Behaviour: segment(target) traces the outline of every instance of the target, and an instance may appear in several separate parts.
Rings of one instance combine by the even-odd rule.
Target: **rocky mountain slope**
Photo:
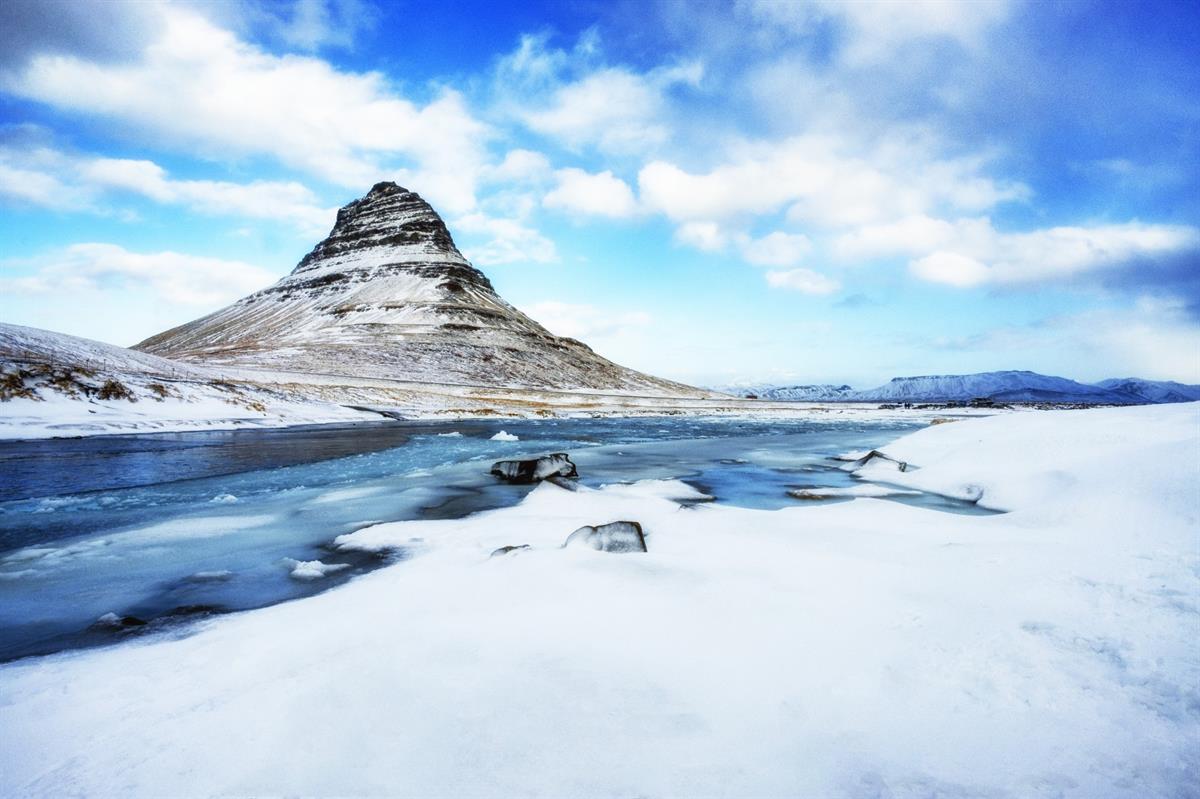
[[[422,197],[388,181],[340,210],[333,230],[283,280],[210,315],[152,337],[134,348],[180,361],[286,374],[294,381],[297,373],[445,384],[561,390],[587,390],[692,397],[707,396],[707,392],[624,368],[603,358],[579,341],[554,335],[499,297],[486,277],[461,255],[441,218]]]
[[[1200,400],[1200,385],[1183,384],[1173,381],[1156,381],[1133,378],[1114,378],[1100,381],[1097,385],[1106,389],[1133,396],[1146,403],[1170,403],[1196,401]]]

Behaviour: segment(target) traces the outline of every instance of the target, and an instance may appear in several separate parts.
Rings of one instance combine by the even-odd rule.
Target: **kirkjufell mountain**
[[[212,314],[154,336],[136,345],[135,349],[176,360],[220,367],[279,373],[516,388],[610,391],[691,397],[708,396],[707,392],[624,368],[600,356],[576,339],[556,336],[499,297],[488,279],[460,253],[442,219],[423,198],[391,182],[380,182],[364,197],[341,208],[331,233],[308,254],[287,277]]]

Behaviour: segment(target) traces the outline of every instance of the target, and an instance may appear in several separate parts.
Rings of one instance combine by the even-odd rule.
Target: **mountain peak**
[[[389,258],[396,262],[411,260],[424,260],[433,255],[467,265],[439,214],[422,197],[390,181],[375,183],[366,195],[343,206],[338,212],[335,224],[329,235],[301,260],[293,274],[312,270],[327,260],[374,250],[373,258]]]

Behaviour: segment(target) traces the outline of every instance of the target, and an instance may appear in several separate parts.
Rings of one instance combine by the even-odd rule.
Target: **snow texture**
[[[762,511],[684,502],[698,492],[677,481],[652,481],[571,492],[543,483],[516,506],[458,519],[378,524],[336,539],[342,549],[406,548],[410,558],[308,599],[202,622],[189,637],[154,635],[102,649],[0,665],[0,794],[13,796],[308,795],[478,796],[1171,797],[1200,796],[1200,654],[1197,650],[1200,405],[1015,413],[924,429],[885,448],[914,467],[887,480],[948,495],[971,493],[1007,514],[966,516],[872,499]],[[621,519],[641,522],[649,552],[629,557],[558,545],[579,525]],[[488,557],[499,547],[529,543],[519,557]]]

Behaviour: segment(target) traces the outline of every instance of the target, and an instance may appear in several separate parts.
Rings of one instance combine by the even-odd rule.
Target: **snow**
[[[516,435],[508,433],[502,430],[492,436],[490,440],[501,441],[519,441],[519,437]]]
[[[328,564],[319,560],[301,561],[289,559],[287,564],[291,567],[290,576],[295,579],[302,580],[311,580],[320,579],[330,574],[349,568],[348,564]]]
[[[0,396],[0,439],[26,439],[137,432],[172,432],[205,429],[228,429],[380,420],[378,415],[283,391],[228,380],[222,373],[82,338],[32,328],[0,323],[0,376],[14,376],[28,389],[29,396]],[[109,380],[119,383],[133,398],[98,398],[96,391]],[[71,378],[56,385],[45,372],[48,368]]]
[[[1077,411],[1016,413],[925,429],[884,448],[914,467],[886,472],[889,483],[951,495],[972,485],[999,515],[960,515],[873,499],[760,511],[704,502],[683,482],[655,481],[568,491],[543,483],[516,506],[458,519],[378,524],[336,539],[342,549],[406,548],[411,557],[315,597],[198,623],[190,636],[149,636],[113,647],[0,665],[0,794],[28,796],[286,795],[521,796],[982,796],[1143,797],[1200,795],[1197,520],[1200,516],[1200,404]],[[624,519],[644,525],[648,553],[615,554],[560,546],[573,529]],[[531,544],[518,558],[489,558],[500,546]]]

